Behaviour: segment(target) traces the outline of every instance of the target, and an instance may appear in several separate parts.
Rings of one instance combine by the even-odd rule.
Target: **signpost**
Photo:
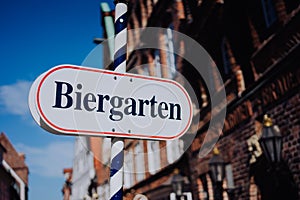
[[[114,55],[114,70],[122,73],[126,73],[126,67],[127,45],[127,1],[116,0],[115,17],[115,32]],[[110,175],[110,200],[123,200],[123,183],[124,175],[123,171],[124,155],[124,139],[117,137],[112,138],[111,158]],[[129,89],[126,87],[125,91]]]
[[[39,125],[53,133],[69,135],[86,135],[110,137],[136,138],[161,140],[174,139],[183,135],[187,130],[190,125],[192,118],[192,104],[188,94],[182,86],[176,82],[171,80],[125,73],[97,69],[71,65],[61,65],[53,68],[41,75],[33,84],[30,92],[29,99],[32,114]]]
[[[178,83],[172,80],[138,75],[126,73],[127,20],[127,6],[125,1],[116,3],[115,32],[115,42],[114,65],[115,71],[103,70],[72,65],[59,65],[49,70],[38,77],[34,82],[30,90],[29,97],[29,106],[33,117],[39,126],[52,133],[56,134],[111,137],[112,138],[110,184],[110,200],[121,200],[123,197],[123,182],[124,138],[144,139],[155,140],[169,140],[181,137],[188,129],[191,123],[193,115],[192,102],[186,90]]]

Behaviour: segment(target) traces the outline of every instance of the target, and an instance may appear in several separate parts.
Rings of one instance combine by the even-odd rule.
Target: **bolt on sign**
[[[111,71],[72,65],[59,65],[40,75],[34,82],[31,88],[29,96],[29,107],[35,121],[44,129],[52,133],[70,135],[85,135],[117,137],[146,139],[165,140],[174,139],[183,135],[188,129],[191,123],[193,114],[191,100],[186,90],[178,83],[172,80]]]

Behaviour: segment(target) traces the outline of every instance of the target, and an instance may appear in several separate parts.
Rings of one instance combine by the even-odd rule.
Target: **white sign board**
[[[188,129],[192,120],[192,103],[188,94],[184,88],[178,83],[172,80],[111,71],[71,65],[61,65],[51,69],[40,76],[34,83],[31,89],[29,100],[30,109],[34,118],[41,127],[53,133],[62,134],[103,136],[133,138],[165,140],[174,139],[183,135]],[[39,121],[36,116],[40,117]]]

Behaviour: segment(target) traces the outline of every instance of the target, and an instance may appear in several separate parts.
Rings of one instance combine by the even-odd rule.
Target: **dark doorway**
[[[260,190],[261,194],[261,200],[281,200],[285,199],[294,200],[298,200],[298,193],[297,188],[292,176],[286,164],[282,163],[277,169],[271,168],[265,157],[263,156],[258,158],[257,162],[253,163],[250,167],[250,176],[254,176],[255,183]]]

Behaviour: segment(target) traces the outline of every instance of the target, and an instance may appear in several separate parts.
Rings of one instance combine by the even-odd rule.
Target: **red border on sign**
[[[153,77],[142,76],[134,74],[124,73],[120,73],[113,71],[104,70],[92,68],[88,68],[79,66],[71,65],[60,65],[55,67],[48,71],[45,75],[41,80],[38,86],[36,97],[37,101],[37,106],[41,116],[44,121],[48,125],[52,128],[62,133],[62,134],[66,134],[86,133],[86,135],[99,135],[116,137],[131,138],[136,138],[138,137],[146,139],[167,140],[178,138],[186,132],[189,127],[191,123],[193,110],[192,109],[192,105],[189,96],[184,88],[178,83],[172,80]],[[189,104],[190,114],[188,122],[185,128],[178,134],[174,136],[169,137],[163,136],[148,136],[137,134],[126,133],[114,132],[101,132],[85,130],[77,130],[61,128],[54,124],[47,118],[42,110],[40,103],[40,90],[43,83],[47,77],[51,74],[56,71],[60,70],[62,69],[69,69],[82,70],[106,74],[110,74],[119,76],[123,76],[142,79],[151,80],[170,83],[175,85],[181,89],[185,95],[187,99]],[[81,134],[79,135],[85,135]]]

